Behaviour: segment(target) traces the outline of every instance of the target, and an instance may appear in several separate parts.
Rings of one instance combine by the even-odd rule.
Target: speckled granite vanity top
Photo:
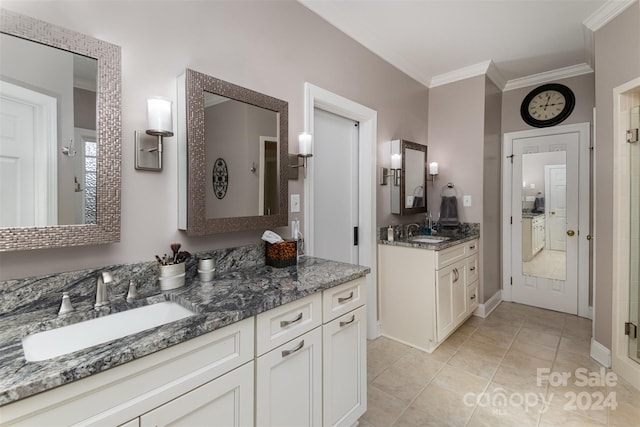
[[[425,237],[434,237],[432,238],[446,237],[447,240],[435,243],[429,243],[414,241],[407,237],[397,238],[392,241],[386,240],[386,229],[381,229],[378,241],[379,244],[400,246],[433,250],[439,251],[480,237],[479,224],[465,224],[464,226],[453,231],[446,230],[442,231],[437,234],[422,236],[418,234],[414,238]],[[404,235],[407,235],[405,230]]]
[[[111,313],[170,299],[198,313],[193,316],[120,339],[41,362],[26,362],[20,340],[26,335],[97,316],[92,306],[95,295],[95,276],[104,269],[54,275],[47,277],[0,282],[0,338],[0,406],[103,371],[306,296],[363,276],[370,272],[369,268],[303,256],[297,266],[278,269],[260,264],[244,266],[229,251],[216,256],[219,269],[227,269],[210,282],[203,283],[198,280],[196,259],[187,265],[186,285],[176,291],[161,293],[155,283],[156,269],[153,263],[111,268],[118,284],[109,296],[111,303]],[[123,296],[129,279],[136,279],[140,284],[141,298],[131,303],[125,302]],[[62,290],[70,292],[75,312],[62,316],[57,316]],[[257,245],[246,250],[254,260],[263,257],[264,246]],[[241,251],[240,258],[248,256]]]

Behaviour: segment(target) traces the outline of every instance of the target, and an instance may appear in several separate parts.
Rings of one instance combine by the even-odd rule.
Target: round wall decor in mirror
[[[213,186],[215,195],[219,199],[223,199],[226,194],[228,186],[228,171],[226,163],[223,158],[217,158],[214,164],[213,171]]]

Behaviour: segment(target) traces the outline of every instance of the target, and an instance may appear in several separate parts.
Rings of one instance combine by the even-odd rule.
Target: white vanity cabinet
[[[522,241],[523,261],[530,261],[539,252],[545,247],[545,216],[541,214],[532,218],[522,218],[522,224],[523,236]]]
[[[478,267],[478,240],[474,239],[439,251],[420,248],[380,244],[378,248],[378,281],[380,288],[382,335],[426,351],[431,352],[471,315],[478,305],[477,287],[479,274]]]
[[[353,426],[366,410],[367,402],[366,331],[365,284],[364,278],[324,291],[323,297],[324,301],[323,336],[323,426]]]

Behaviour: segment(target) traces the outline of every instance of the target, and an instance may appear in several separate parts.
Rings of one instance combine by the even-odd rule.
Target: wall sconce
[[[395,186],[400,186],[401,176],[402,157],[401,154],[391,154],[391,171],[389,174],[389,168],[380,168],[381,173],[379,185],[387,185],[388,183],[387,178],[392,177]]]
[[[150,97],[147,101],[147,113],[148,129],[145,131],[135,131],[135,169],[139,170],[162,171],[163,138],[173,136],[172,103],[170,99],[162,97]],[[152,137],[146,137],[147,134]]]
[[[438,169],[438,163],[436,162],[431,162],[429,165],[429,174],[431,177],[432,186],[434,185],[435,179],[438,174],[439,174]]]
[[[308,158],[313,157],[312,150],[312,145],[313,137],[311,134],[304,132],[300,133],[298,138],[299,144],[299,152],[297,155],[298,158],[303,158],[303,164],[290,165],[291,168],[304,168],[304,176],[306,179],[307,173],[307,164]]]

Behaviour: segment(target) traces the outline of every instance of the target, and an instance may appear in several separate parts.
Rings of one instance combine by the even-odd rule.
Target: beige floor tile
[[[589,354],[591,346],[591,337],[589,336],[582,337],[565,335],[564,333],[560,340],[559,351],[562,352],[566,352],[582,354]]]
[[[395,362],[410,350],[410,347],[393,341],[384,337],[381,337],[376,340],[371,342],[367,349],[367,376],[369,381],[373,380],[391,366]]]
[[[492,354],[481,354],[473,348],[467,348],[465,349],[461,349],[453,355],[453,357],[446,363],[452,366],[462,369],[474,375],[489,379],[493,376],[503,356]],[[492,346],[497,349],[498,347]]]
[[[478,316],[472,315],[467,319],[463,325],[478,326],[479,326],[485,322],[487,320],[484,318],[482,318]]]
[[[560,339],[559,335],[550,334],[543,331],[539,330],[532,329],[526,326],[523,326],[515,340],[517,342],[530,343],[556,349]]]
[[[439,346],[430,354],[435,359],[439,361],[444,362],[448,361],[452,356],[470,337],[462,334],[454,334],[449,337]]]
[[[367,412],[362,416],[361,420],[369,425],[377,427],[382,427],[391,426],[394,422],[408,406],[407,403],[399,399],[380,390],[376,387],[370,384],[368,387],[367,400]]]
[[[543,368],[551,369],[553,362],[549,360],[545,360],[516,350],[510,349],[505,356],[501,364],[518,369],[524,374],[529,374],[536,375],[539,369],[545,369]]]
[[[464,324],[460,326],[456,332],[462,335],[470,336],[477,330],[478,326],[475,326],[469,323],[464,323]]]
[[[609,423],[611,426],[624,427],[636,426],[640,425],[640,407],[634,406],[626,402],[618,402],[618,406],[616,408],[609,411]]]
[[[559,426],[576,427],[595,427],[606,426],[607,424],[579,414],[575,412],[566,410],[561,405],[550,405],[550,407],[542,414],[539,426],[542,427],[555,427]]]
[[[428,414],[413,407],[409,407],[401,416],[399,420],[394,424],[394,427],[443,427],[442,420],[435,419]]]
[[[521,408],[507,405],[506,407],[502,408],[478,407],[467,425],[469,427],[526,427],[530,426],[533,427],[537,426],[538,419],[538,415],[534,413],[528,413]]]
[[[539,319],[527,319],[523,325],[523,329],[531,330],[544,333],[546,334],[553,335],[558,337],[562,335],[563,325],[562,323],[554,323],[552,322],[548,323],[536,321]]]
[[[547,400],[551,400],[551,405],[559,407],[566,411],[573,412],[580,415],[600,423],[607,423],[607,416],[608,408],[604,403],[604,399],[607,395],[606,387],[577,387],[574,380],[570,378],[568,386],[564,387],[560,386],[556,387],[550,384],[548,389]]]
[[[463,370],[447,365],[438,373],[432,381],[433,384],[449,390],[460,395],[463,395],[467,393],[480,393],[485,389],[489,382],[488,379],[476,376]]]
[[[567,315],[563,331],[563,335],[576,337],[583,338],[590,338],[592,334],[592,322],[590,319],[586,319],[571,315]]]
[[[423,355],[414,350],[409,352],[401,358],[376,378],[372,383],[379,389],[399,399],[410,403],[444,365],[442,362],[438,362],[427,354]]]
[[[616,392],[616,398],[618,402],[624,402],[636,407],[640,408],[640,391],[636,389],[622,378],[617,377],[615,381],[616,385],[606,389],[610,392]]]
[[[463,395],[458,394],[434,384],[430,384],[418,397],[411,406],[416,409],[424,413],[435,425],[444,426],[464,426],[470,417],[473,411],[473,406],[464,403]]]
[[[475,339],[504,348],[508,348],[513,341],[519,329],[517,327],[502,325],[497,327],[487,326],[482,326],[478,327],[472,336]]]
[[[525,393],[542,393],[542,397],[546,396],[547,381],[538,381],[538,376],[536,371],[524,371],[516,367],[513,367],[501,364],[498,368],[492,380],[492,386],[500,386],[510,390]]]
[[[511,347],[509,348],[509,352],[517,353],[538,358],[547,361],[552,362],[555,358],[556,352],[556,348],[547,347],[523,340],[519,340],[515,339]]]

